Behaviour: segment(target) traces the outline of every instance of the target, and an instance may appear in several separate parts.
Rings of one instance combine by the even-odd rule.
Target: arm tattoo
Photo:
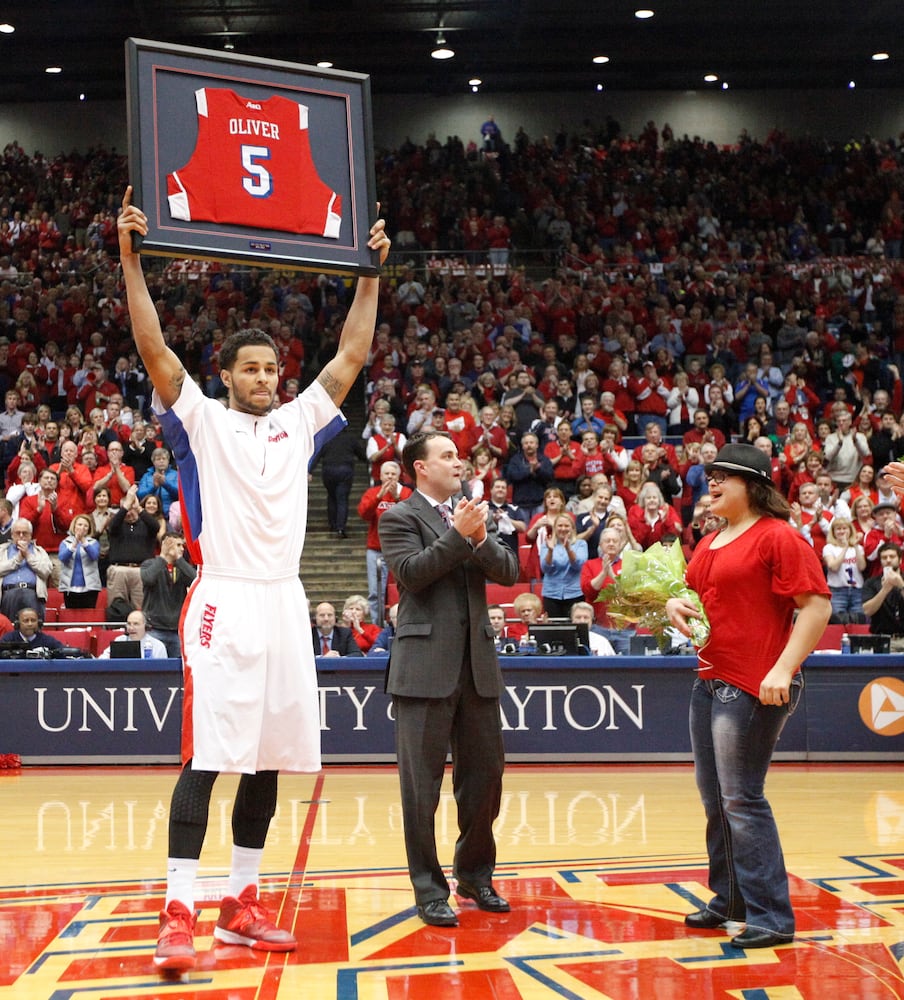
[[[171,388],[178,393],[181,392],[181,387],[184,381],[186,374],[185,368],[180,366],[179,370],[172,376],[170,382]]]
[[[331,399],[335,400],[337,396],[345,392],[345,388],[344,383],[334,377],[328,369],[324,369],[320,373],[317,380],[324,388]]]

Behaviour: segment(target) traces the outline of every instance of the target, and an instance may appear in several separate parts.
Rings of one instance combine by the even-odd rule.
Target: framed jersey
[[[130,178],[134,191],[133,201],[147,214],[149,227],[141,252],[176,257],[238,261],[262,265],[358,274],[378,274],[377,256],[367,248],[368,232],[378,210],[374,174],[369,76],[216,51],[131,38],[126,41],[127,98]]]

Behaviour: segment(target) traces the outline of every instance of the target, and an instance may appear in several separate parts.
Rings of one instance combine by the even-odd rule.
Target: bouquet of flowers
[[[686,563],[681,546],[677,542],[667,547],[657,542],[645,551],[626,550],[622,553],[622,570],[612,583],[602,590],[596,600],[608,603],[608,616],[619,623],[635,625],[648,629],[657,639],[661,649],[668,648],[674,630],[666,615],[665,606],[669,598],[683,598],[696,607],[704,617],[688,619],[693,644],[699,648],[708,640],[710,627],[698,595],[687,586],[684,579]]]

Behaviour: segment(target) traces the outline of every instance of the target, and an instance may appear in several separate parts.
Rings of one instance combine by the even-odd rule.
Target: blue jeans
[[[841,623],[860,623],[866,621],[862,608],[862,587],[830,587],[832,611]]]
[[[385,620],[385,599],[387,587],[388,569],[385,565],[381,551],[367,548],[366,553],[366,563],[368,586],[368,599],[371,621],[382,628]]]
[[[764,794],[764,782],[773,751],[788,718],[798,705],[803,688],[803,676],[798,672],[792,684],[789,705],[763,706],[757,698],[721,680],[695,679],[690,708],[690,734],[694,754],[696,779],[706,816],[706,838],[709,861],[709,886],[714,895],[705,908],[727,920],[746,921],[747,926],[792,939],[795,925],[783,855],[773,814]]]

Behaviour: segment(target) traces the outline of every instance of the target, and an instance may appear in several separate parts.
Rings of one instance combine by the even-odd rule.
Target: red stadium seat
[[[522,582],[514,584],[510,586],[488,582],[486,586],[487,604],[511,604],[514,599],[518,594],[531,592],[531,585],[527,582]]]
[[[58,622],[102,622],[106,620],[106,609],[98,607],[93,609],[89,608],[72,608],[60,607],[58,614]]]

